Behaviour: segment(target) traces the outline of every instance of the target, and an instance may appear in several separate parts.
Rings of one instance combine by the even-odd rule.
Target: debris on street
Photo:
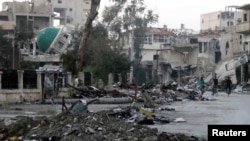
[[[74,113],[68,112],[63,112],[53,117],[45,117],[47,116],[37,118],[25,117],[21,117],[15,122],[8,126],[2,125],[0,127],[0,140],[16,141],[20,140],[31,141],[44,141],[50,139],[54,141],[67,141],[71,140],[78,141],[86,140],[93,141],[120,141],[124,140],[137,141],[144,141],[148,140],[153,141],[174,141],[178,140],[189,141],[205,141],[205,139],[200,138],[177,133],[178,134],[168,133],[160,133],[155,129],[142,125],[143,124],[153,124],[153,116],[144,116],[143,120],[139,120],[137,124],[126,122],[128,117],[131,117],[138,113],[136,112],[134,108],[128,108],[128,107],[124,109],[122,108],[116,108],[112,110],[96,112],[97,113],[88,112]]]
[[[43,141],[47,140],[60,141],[66,141],[70,140],[79,141],[85,140],[96,141],[120,141],[124,140],[137,141],[174,141],[178,140],[189,141],[205,141],[205,138],[190,136],[178,133],[172,133],[158,132],[158,128],[151,128],[147,125],[157,125],[176,123],[186,124],[187,121],[182,117],[176,117],[175,115],[176,109],[167,106],[174,102],[195,101],[199,101],[198,96],[199,92],[195,89],[189,86],[181,87],[177,87],[176,82],[168,85],[146,85],[139,87],[133,85],[129,85],[125,88],[119,87],[115,87],[108,89],[99,90],[98,88],[91,86],[85,87],[84,89],[73,86],[69,86],[74,89],[74,93],[71,99],[65,97],[53,100],[54,102],[52,106],[55,104],[62,104],[62,112],[54,116],[31,117],[27,116],[18,117],[16,121],[8,125],[1,122],[0,135],[0,140],[13,141],[23,140],[28,141]],[[87,106],[92,103],[97,104],[132,104],[129,106],[118,107],[108,110],[102,110],[97,112],[89,111]],[[216,99],[211,96],[211,92],[206,92],[203,96],[203,100],[212,101]],[[71,106],[67,108],[66,104],[71,104]]]

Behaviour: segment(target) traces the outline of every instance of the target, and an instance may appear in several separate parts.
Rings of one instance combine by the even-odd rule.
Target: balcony
[[[236,31],[237,33],[246,34],[250,34],[250,21],[248,21],[246,22],[237,24],[236,27]]]

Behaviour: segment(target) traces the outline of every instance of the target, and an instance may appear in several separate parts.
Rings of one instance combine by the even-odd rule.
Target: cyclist
[[[217,92],[218,86],[218,80],[216,76],[216,73],[213,79],[213,83],[212,94],[213,95],[217,94],[218,96],[218,90]]]
[[[229,97],[230,93],[231,95],[232,82],[230,78],[231,77],[227,77],[226,82],[226,91]]]

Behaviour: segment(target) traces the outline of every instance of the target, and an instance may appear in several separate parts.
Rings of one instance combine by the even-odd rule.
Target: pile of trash
[[[31,117],[19,117],[17,121],[7,126],[0,123],[0,140],[13,141],[68,141],[72,140],[77,141],[123,141],[127,140],[128,141],[206,141],[206,139],[200,138],[193,136],[188,136],[184,134],[178,133],[159,133],[157,129],[142,125],[135,122],[130,122],[123,120],[129,118],[126,116],[131,116],[131,107],[127,107],[122,110],[109,110],[97,112],[73,112],[69,110],[63,112],[55,116],[51,117],[45,117],[47,116],[33,118]]]

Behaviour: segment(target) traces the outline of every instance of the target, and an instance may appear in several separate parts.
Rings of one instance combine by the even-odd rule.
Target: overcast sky
[[[180,28],[180,25],[183,24],[186,26],[184,27],[190,29],[199,30],[200,28],[200,15],[206,13],[225,10],[226,5],[227,6],[241,6],[245,4],[250,4],[250,0],[145,0],[145,4],[147,5],[147,8],[152,10],[157,14],[159,15],[159,20],[158,24],[154,25],[155,26],[161,27],[166,24],[168,28]],[[108,4],[110,0],[101,0],[101,7],[103,7]],[[13,1],[11,0],[0,0],[0,3],[4,1]],[[23,0],[16,0],[19,1],[25,1]]]
[[[218,11],[224,11],[226,6],[233,6],[231,5],[241,6],[245,4],[250,4],[250,0],[145,0],[145,4],[147,5],[147,8],[152,10],[157,14],[159,15],[159,19],[158,24],[154,25],[159,27],[163,27],[163,25],[167,25],[168,28],[180,28],[180,25],[183,24],[185,25],[185,28],[197,30],[197,32],[200,28],[200,16],[201,14],[213,12]],[[103,5],[111,0],[102,0],[100,5]]]

